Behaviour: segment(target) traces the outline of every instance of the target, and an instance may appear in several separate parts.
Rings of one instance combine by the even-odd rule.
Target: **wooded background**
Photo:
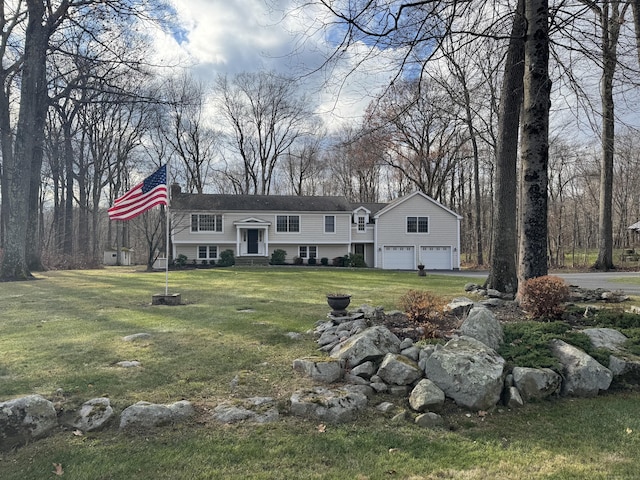
[[[147,61],[151,44],[144,27],[172,22],[171,11],[163,2],[67,1],[2,2],[0,17],[5,26],[0,36],[0,127],[3,160],[0,246],[8,243],[7,227],[18,203],[18,180],[32,183],[27,227],[33,231],[25,247],[32,253],[30,269],[94,266],[101,263],[104,249],[118,245],[135,248],[141,263],[162,244],[164,234],[158,209],[120,226],[108,221],[106,207],[162,164],[169,163],[169,178],[188,192],[290,195],[344,195],[353,201],[384,202],[419,189],[461,215],[463,260],[472,265],[490,265],[496,204],[496,151],[498,147],[500,107],[507,57],[518,15],[518,2],[451,1],[378,4],[374,12],[370,2],[337,2],[321,0],[306,2],[333,13],[336,23],[349,27],[335,51],[358,42],[368,47],[369,56],[392,74],[390,82],[372,99],[361,121],[327,124],[316,110],[312,94],[300,78],[271,71],[256,71],[207,79],[195,78],[186,70],[154,66]],[[601,247],[605,223],[610,220],[612,248],[634,248],[639,240],[627,227],[640,220],[638,106],[638,1],[551,1],[549,15],[551,102],[548,151],[548,260],[551,267],[586,265],[595,259],[586,255]],[[29,162],[18,162],[19,150],[29,107],[41,118],[44,134]],[[29,91],[29,68],[39,60],[44,68]],[[354,17],[369,25],[374,18],[380,31],[355,28]],[[499,180],[520,186],[522,167],[514,177]],[[395,15],[395,28],[380,20],[385,13]],[[327,58],[325,67],[330,73],[333,58]]]

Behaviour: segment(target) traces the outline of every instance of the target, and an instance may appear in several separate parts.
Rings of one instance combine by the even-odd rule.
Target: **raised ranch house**
[[[172,185],[171,196],[173,257],[184,254],[190,261],[217,260],[221,252],[227,249],[232,250],[236,258],[263,260],[270,258],[274,250],[281,249],[287,252],[287,263],[300,256],[306,264],[311,257],[319,260],[324,257],[331,259],[351,253],[363,255],[368,266],[385,269],[415,270],[420,263],[427,269],[460,269],[460,216],[421,192],[416,192],[387,203],[352,203],[340,196],[303,196],[196,194],[182,193],[179,186]]]

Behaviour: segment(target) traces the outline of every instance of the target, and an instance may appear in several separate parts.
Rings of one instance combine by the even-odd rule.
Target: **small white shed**
[[[118,253],[117,249],[113,248],[104,251],[104,255],[103,264],[113,266],[118,265]],[[129,266],[133,264],[133,250],[124,247],[120,249],[120,260],[119,264],[123,266]]]

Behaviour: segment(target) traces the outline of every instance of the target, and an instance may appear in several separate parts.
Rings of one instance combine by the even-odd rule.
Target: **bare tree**
[[[500,99],[498,138],[496,155],[495,202],[494,226],[492,240],[491,270],[485,286],[504,292],[515,293],[518,287],[517,266],[517,231],[516,198],[517,192],[516,169],[518,153],[518,134],[523,93],[524,59],[524,41],[526,30],[524,0],[519,0],[514,17],[504,70],[504,75]]]
[[[401,47],[406,54],[398,59],[400,67],[409,67],[414,60],[420,65],[421,72],[427,61],[440,51],[437,47],[446,36],[456,34],[457,30],[479,36],[495,35],[501,37],[500,31],[492,28],[502,22],[501,14],[510,14],[511,9],[499,8],[491,12],[494,6],[491,2],[428,1],[379,3],[362,1],[349,2],[348,7],[329,0],[319,0],[338,20],[346,30],[338,51],[347,51],[354,41],[361,41],[368,45],[384,49],[390,46]],[[524,16],[529,28],[524,47],[525,76],[523,80],[524,90],[524,100],[521,136],[524,173],[523,177],[522,233],[525,238],[521,243],[520,274],[522,279],[545,274],[547,270],[546,227],[546,169],[548,158],[548,148],[547,144],[550,83],[548,77],[549,35],[548,18],[548,3],[543,0],[524,0]],[[511,290],[515,286],[510,278],[504,282]],[[516,179],[498,178],[501,182],[512,181]],[[504,122],[507,118],[503,115],[498,121]],[[440,29],[429,28],[437,24]],[[428,42],[430,49],[423,48]],[[513,201],[514,196],[504,201]]]
[[[280,160],[297,139],[304,135],[308,119],[311,115],[308,103],[296,90],[296,85],[291,79],[269,72],[238,74],[230,80],[225,76],[219,77],[216,83],[216,92],[220,101],[221,113],[233,132],[229,148],[238,155],[242,163],[242,177],[240,186],[242,193],[270,194],[275,170]]]
[[[322,134],[300,142],[286,153],[283,166],[284,174],[287,179],[288,187],[294,195],[315,195],[319,190],[321,178],[325,168],[321,160],[322,146],[321,148]]]
[[[54,10],[47,11],[42,0],[26,0],[27,20],[24,41],[23,65],[20,92],[20,105],[13,146],[13,153],[4,162],[4,181],[2,187],[9,193],[5,197],[9,202],[7,211],[4,253],[0,270],[0,279],[25,279],[31,277],[27,255],[27,237],[37,238],[37,217],[33,218],[32,211],[37,215],[44,134],[47,107],[46,56],[50,38],[69,9],[69,2],[63,2]]]
[[[163,104],[162,115],[158,117],[158,128],[166,140],[171,146],[175,157],[180,160],[184,171],[186,188],[190,192],[203,193],[207,181],[213,171],[213,159],[218,134],[208,125],[204,117],[205,101],[205,93],[203,84],[185,74],[179,77],[170,78],[163,90]]]
[[[40,175],[43,159],[44,137],[48,103],[47,53],[54,45],[57,50],[64,50],[64,33],[54,40],[54,35],[70,25],[83,25],[88,29],[94,29],[94,39],[109,38],[101,33],[119,24],[115,19],[136,19],[149,5],[145,2],[124,3],[113,0],[62,0],[55,2],[40,0],[26,0],[17,4],[25,23],[24,35],[16,35],[13,40],[21,62],[20,79],[19,110],[13,140],[10,146],[2,145],[3,151],[14,150],[3,162],[3,200],[8,199],[8,204],[2,203],[8,214],[5,218],[5,232],[4,253],[0,270],[0,279],[25,279],[31,277],[30,265],[40,266],[39,252],[33,248],[40,244],[38,235],[41,230],[38,226],[40,191]],[[5,15],[0,21],[12,25],[7,11],[3,10],[0,14]],[[123,30],[126,40],[132,39],[134,30]],[[1,50],[3,64],[8,53]],[[2,142],[12,139],[2,136]],[[4,111],[0,116],[6,118]]]
[[[382,171],[386,162],[388,142],[383,132],[379,130],[372,132],[368,126],[371,122],[371,116],[364,120],[363,124],[356,128],[346,128],[340,132],[339,140],[328,153],[329,159],[327,160],[331,174],[331,181],[337,184],[337,188],[334,194],[343,195],[355,202],[379,202],[381,194],[380,188]]]
[[[548,73],[549,51],[549,12],[547,0],[525,0],[525,17],[527,21],[527,30],[524,51],[523,103],[521,139],[522,153],[521,192],[521,225],[519,268],[519,294],[521,294],[524,280],[546,275],[548,271],[547,232],[548,142],[550,98],[551,84]]]
[[[378,112],[372,118],[372,124],[378,125],[378,134],[382,133],[387,140],[387,149],[389,154],[384,157],[385,162],[391,167],[398,170],[416,188],[437,200],[442,200],[448,184],[453,173],[464,141],[460,141],[462,121],[460,120],[459,107],[451,102],[449,97],[433,83],[425,81],[422,83],[410,81],[395,83],[377,103]]]
[[[615,128],[613,86],[613,81],[618,60],[617,49],[620,33],[621,25],[624,21],[625,13],[629,6],[629,2],[612,1],[603,3],[599,6],[592,2],[586,2],[598,17],[601,33],[602,73],[601,86],[602,117],[602,156],[600,178],[599,223],[599,246],[598,257],[594,265],[595,269],[606,270],[613,268],[613,238],[612,215],[613,173],[615,142]]]

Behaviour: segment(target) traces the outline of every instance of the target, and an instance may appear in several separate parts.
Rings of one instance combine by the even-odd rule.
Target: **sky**
[[[348,60],[336,65],[334,70],[323,69],[313,74],[323,63],[327,53],[333,51],[329,32],[320,29],[326,12],[310,10],[296,11],[291,9],[291,0],[170,0],[176,12],[179,27],[170,32],[158,32],[156,39],[156,50],[163,64],[184,64],[199,79],[212,82],[218,74],[232,75],[243,72],[255,72],[262,69],[272,70],[299,78],[301,88],[317,102],[317,109],[330,128],[359,119],[374,95],[388,82],[389,74],[381,71],[374,65],[364,66],[353,72]],[[347,72],[352,73],[343,81]]]
[[[335,39],[341,36],[340,30],[322,27],[333,22],[327,11],[307,5],[303,10],[295,10],[292,6],[297,0],[168,0],[176,11],[177,27],[171,32],[156,32],[156,48],[161,62],[166,65],[184,64],[194,75],[205,83],[214,81],[217,75],[272,70],[299,78],[301,90],[315,102],[317,112],[322,116],[329,130],[339,130],[342,125],[356,125],[368,104],[388,85],[393,74],[379,58],[356,68],[347,58],[330,69],[322,69],[313,75],[308,75],[322,65],[326,57],[335,50]],[[632,116],[628,123],[638,124],[636,100],[625,92],[616,107],[618,116],[625,117]],[[592,135],[585,118],[579,122],[571,112],[557,115],[561,125],[571,125]],[[571,102],[571,94],[559,96],[554,105],[560,109],[566,108],[563,102]],[[369,46],[357,43],[354,48],[366,53]],[[597,95],[599,77],[590,89]],[[599,103],[596,96],[594,106]]]

